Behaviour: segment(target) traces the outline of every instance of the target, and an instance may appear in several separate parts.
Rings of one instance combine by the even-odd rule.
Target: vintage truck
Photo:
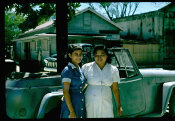
[[[171,117],[175,116],[175,71],[171,70],[155,69],[139,69],[128,49],[120,48],[116,47],[114,48],[110,48],[109,52],[111,56],[111,63],[119,69],[120,78],[121,78],[119,85],[120,94],[121,98],[121,104],[123,109],[123,113],[122,117],[161,117],[165,115],[167,108]],[[50,117],[55,118],[59,118],[60,108],[63,94],[61,81],[60,76],[56,73],[14,73],[10,78],[6,80],[6,110],[7,116],[13,119],[21,119],[46,118]],[[114,107],[115,117],[117,117],[116,112],[116,107],[117,105],[115,100],[113,100]]]

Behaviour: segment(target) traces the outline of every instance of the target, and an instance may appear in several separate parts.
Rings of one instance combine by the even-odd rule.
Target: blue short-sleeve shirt
[[[84,97],[83,89],[85,85],[86,82],[85,79],[84,75],[81,70],[79,66],[79,69],[76,68],[73,64],[69,62],[68,64],[63,70],[61,74],[61,79],[62,83],[65,82],[70,82],[70,86],[69,91],[71,99],[71,101],[75,111],[77,117],[81,118],[81,117],[83,118],[85,114],[83,113],[85,112]],[[69,111],[65,101],[65,99],[62,104],[60,117],[63,118],[68,118],[69,114]]]

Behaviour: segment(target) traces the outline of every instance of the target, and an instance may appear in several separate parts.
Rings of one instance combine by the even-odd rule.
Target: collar
[[[108,65],[110,64],[106,63],[103,68],[102,70],[104,70],[104,68],[108,67]],[[95,61],[94,60],[94,65],[101,70]]]
[[[71,66],[72,69],[76,68],[76,66],[70,62],[69,61],[68,65]],[[79,68],[80,68],[80,67],[79,66]]]

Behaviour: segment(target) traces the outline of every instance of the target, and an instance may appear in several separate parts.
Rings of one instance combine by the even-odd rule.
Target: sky
[[[135,14],[146,13],[146,12],[155,11],[169,4],[171,2],[140,2],[139,6],[136,11]],[[78,8],[76,9],[79,10],[79,11],[88,7],[89,7],[88,3],[81,3],[81,6]],[[107,17],[107,15],[105,15],[105,12],[99,9],[97,9],[97,13],[98,12]]]

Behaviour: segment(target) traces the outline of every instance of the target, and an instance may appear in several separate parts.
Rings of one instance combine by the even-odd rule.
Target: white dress
[[[87,118],[113,118],[114,116],[113,112],[112,95],[111,86],[113,82],[119,82],[120,80],[119,73],[118,69],[110,64],[106,64],[102,70],[100,69],[96,63],[97,62],[90,62],[92,63],[88,63],[82,66],[82,70],[84,73],[85,77],[87,80],[88,86],[85,95],[86,110],[87,114]]]

